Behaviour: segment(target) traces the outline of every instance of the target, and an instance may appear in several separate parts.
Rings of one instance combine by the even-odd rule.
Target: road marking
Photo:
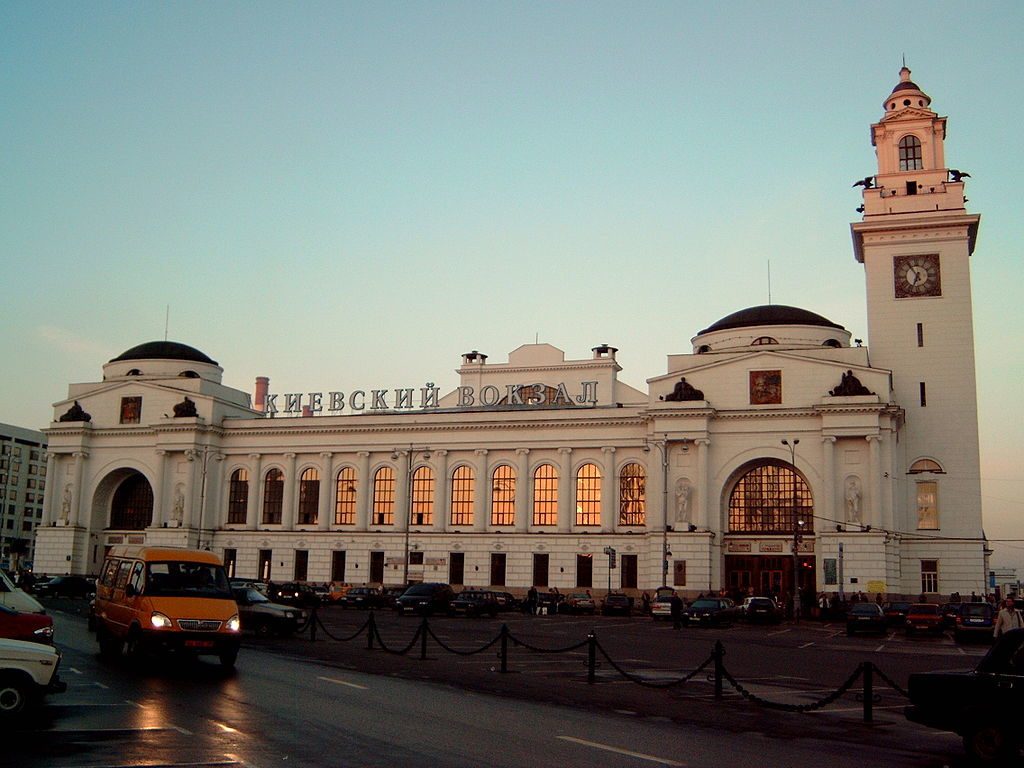
[[[226,724],[214,721],[212,721],[214,725],[222,731],[226,733],[240,733],[238,730]]]
[[[779,630],[774,632],[768,633],[767,637],[768,636],[773,636],[782,634],[787,633],[791,631],[791,629],[782,629],[784,630]]]
[[[345,686],[350,687],[361,690],[368,690],[367,686],[364,686],[338,679],[320,676],[318,679],[326,681],[332,683]]]
[[[811,714],[827,714],[851,712],[863,712],[863,706],[829,709],[808,710]],[[904,704],[896,705],[889,705],[881,706],[876,704],[871,707],[875,711],[884,709],[891,710],[901,710],[905,708]]]
[[[798,647],[799,649],[803,649],[816,644],[812,641],[799,646]]]
[[[686,763],[676,761],[645,754],[595,742],[580,739],[568,736],[557,736],[558,739],[614,753],[633,757],[669,766],[677,766],[685,768]]]
[[[76,668],[72,667],[67,667],[66,670],[70,672],[78,675],[82,675],[83,674],[81,671]]]
[[[884,643],[880,645],[873,651],[876,652],[880,652],[885,648],[885,644]]]

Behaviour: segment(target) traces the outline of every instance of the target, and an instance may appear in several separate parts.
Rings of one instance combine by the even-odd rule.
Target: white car
[[[10,722],[41,702],[44,694],[64,692],[67,684],[60,680],[58,673],[61,657],[60,652],[53,646],[16,640],[0,639],[0,723]]]
[[[45,613],[44,607],[33,597],[15,585],[1,568],[0,570],[0,605],[25,613]]]

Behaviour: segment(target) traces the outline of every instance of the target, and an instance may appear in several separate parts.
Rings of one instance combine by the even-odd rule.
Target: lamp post
[[[200,505],[198,525],[198,548],[203,549],[203,538],[206,496],[208,466],[208,462],[211,457],[210,446],[205,444],[201,450],[193,450],[188,457],[188,461],[194,461],[199,454],[202,454],[201,469],[200,498]],[[223,458],[218,454],[213,454],[214,458],[218,459]]]
[[[660,450],[662,462],[662,496],[663,518],[662,541],[662,575],[661,586],[668,586],[668,566],[669,550],[667,533],[669,529],[668,519],[668,441],[666,436],[659,440],[645,440],[644,452],[649,452],[652,444]]]
[[[793,557],[793,618],[798,621],[801,608],[799,576],[799,546],[802,539],[802,533],[804,521],[797,518],[796,472],[795,457],[796,446],[800,443],[799,439],[790,440],[784,439],[780,443],[789,448],[791,459],[791,465],[794,475],[792,486],[791,503],[791,509],[794,528],[792,551]]]
[[[423,447],[417,448],[410,443],[407,454],[407,467],[406,488],[407,492],[406,505],[406,521],[404,538],[403,585],[408,585],[410,545],[410,531],[412,523],[413,501],[413,464],[416,453],[421,452],[425,460],[430,458],[430,447]],[[392,453],[392,458],[397,459],[401,453],[395,448]]]

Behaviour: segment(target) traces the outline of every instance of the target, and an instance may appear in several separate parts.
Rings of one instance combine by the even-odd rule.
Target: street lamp
[[[407,492],[406,524],[404,534],[403,585],[408,585],[410,542],[410,531],[412,523],[413,503],[413,464],[416,452],[421,452],[425,461],[430,458],[430,447],[423,447],[417,448],[410,443],[407,454],[408,459],[406,480]],[[398,449],[394,449],[391,455],[393,460],[400,456]]]
[[[794,523],[794,529],[792,550],[793,560],[793,613],[794,619],[799,620],[800,608],[799,559],[799,545],[802,539],[802,533],[804,521],[797,519],[797,502],[795,457],[796,447],[799,443],[799,439],[790,440],[784,439],[780,443],[789,448],[791,459],[791,465],[794,476],[792,482],[791,505],[792,519]]]
[[[198,548],[203,549],[203,538],[206,495],[208,466],[208,462],[211,457],[210,446],[204,445],[201,451],[197,450],[191,451],[188,456],[189,461],[195,461],[196,457],[201,453],[202,457],[201,468],[200,505],[198,525]],[[218,454],[214,453],[213,457],[219,461],[223,457]]]
[[[661,586],[668,586],[668,559],[670,555],[667,534],[669,529],[668,520],[668,443],[666,436],[659,440],[645,440],[644,451],[649,453],[651,444],[655,446],[660,450],[662,462],[662,477],[663,483],[662,494],[663,520],[662,543],[662,575]]]

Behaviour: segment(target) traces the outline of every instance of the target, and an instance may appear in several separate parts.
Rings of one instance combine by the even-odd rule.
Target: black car
[[[320,605],[320,599],[309,585],[296,582],[291,582],[280,584],[272,584],[267,595],[272,601],[297,607],[310,608]]]
[[[495,596],[498,603],[499,611],[504,612],[518,610],[520,606],[520,602],[513,594],[506,592],[494,592]]]
[[[993,632],[996,612],[992,606],[986,603],[961,603],[960,611],[955,620],[954,633],[955,642],[962,643],[974,639],[984,642],[991,642],[993,638]]]
[[[732,624],[740,615],[739,609],[731,599],[725,598],[699,598],[682,610],[682,620],[687,625],[723,626]]]
[[[1021,744],[1020,718],[1024,711],[1024,628],[1004,633],[973,671],[945,671],[910,674],[908,692],[911,703],[905,709],[905,716],[913,722],[941,730],[951,731],[961,735],[966,751],[978,761],[993,764],[1006,762],[1019,751]]]
[[[448,608],[448,612],[453,615],[478,616],[487,615],[494,618],[500,610],[497,599],[493,592],[480,590],[465,590],[451,601]]]
[[[262,635],[275,634],[284,635],[294,633],[304,617],[303,611],[295,607],[272,602],[260,591],[252,587],[241,587],[231,590],[238,606],[242,630]]]
[[[956,618],[959,614],[962,603],[958,602],[943,603],[940,607],[940,611],[942,615],[942,624],[945,629],[951,629],[955,628]]]
[[[384,606],[384,596],[381,589],[374,587],[363,586],[365,587],[354,587],[350,589],[338,600],[338,604],[346,608],[355,608],[362,609],[379,608]]]
[[[867,633],[885,634],[888,629],[888,622],[882,608],[875,603],[854,603],[847,612],[846,619],[846,634],[851,636],[858,632]]]
[[[602,615],[620,615],[629,616],[632,611],[632,601],[630,597],[624,593],[614,592],[610,592],[603,598],[601,610]]]
[[[35,583],[33,592],[40,597],[85,597],[96,592],[94,581],[85,577],[67,575],[69,576],[56,576],[46,581]]]
[[[773,624],[781,622],[783,615],[783,610],[771,598],[765,597],[752,597],[746,603],[746,607],[743,613],[743,618],[750,623],[760,623]]]
[[[440,583],[422,583],[410,586],[395,602],[395,609],[401,615],[408,613],[415,613],[425,615],[436,613],[445,614],[455,596],[453,590],[448,584]]]
[[[899,627],[904,627],[906,622],[906,618],[911,606],[910,602],[899,601],[885,602],[882,607],[887,622],[891,625],[895,625]]]

